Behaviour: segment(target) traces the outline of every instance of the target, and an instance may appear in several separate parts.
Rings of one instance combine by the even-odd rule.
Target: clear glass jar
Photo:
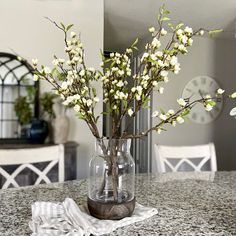
[[[130,153],[130,149],[131,139],[97,139],[95,147],[95,156],[91,159],[89,167],[90,168],[88,188],[88,205],[91,215],[101,219],[120,219],[132,215],[135,204],[134,187],[135,189],[135,165],[132,157]]]

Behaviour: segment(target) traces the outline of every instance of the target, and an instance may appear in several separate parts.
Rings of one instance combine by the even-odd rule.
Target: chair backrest
[[[52,168],[58,163],[58,178],[59,182],[64,182],[64,147],[61,143],[60,145],[56,145],[45,147],[36,148],[18,149],[0,149],[0,173],[6,180],[1,188],[4,189],[10,187],[11,185],[15,187],[19,187],[19,185],[15,179],[26,167],[38,175],[34,185],[38,185],[43,180],[46,184],[51,182],[47,175]],[[10,175],[3,167],[10,165],[17,165],[17,168]],[[43,162],[49,162],[45,168],[42,171],[33,164],[39,163]]]
[[[161,173],[169,171],[172,172],[183,171],[187,170],[182,167],[187,166],[193,171],[201,171],[208,162],[210,162],[210,171],[217,171],[217,165],[216,160],[215,147],[213,143],[210,143],[205,145],[187,146],[169,146],[159,145],[155,144],[156,161],[157,167],[157,171]]]

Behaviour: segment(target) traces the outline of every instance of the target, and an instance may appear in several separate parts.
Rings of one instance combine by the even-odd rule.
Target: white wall
[[[31,58],[38,58],[40,63],[51,65],[52,57],[55,54],[62,57],[64,56],[63,34],[43,17],[47,16],[58,22],[63,22],[67,24],[73,23],[75,25],[74,30],[81,33],[82,40],[85,48],[86,60],[88,66],[95,67],[99,67],[100,59],[100,50],[103,50],[103,43],[104,5],[103,0],[68,0],[54,1],[20,0],[0,0],[0,51],[10,51],[12,49],[22,56],[31,60]],[[87,174],[87,168],[89,159],[92,155],[94,148],[94,139],[83,121],[76,119],[73,112],[70,112],[71,121],[69,139],[79,142],[78,155],[78,177],[83,179]],[[41,91],[50,90],[49,86],[43,82],[41,85]],[[98,108],[99,110],[103,109],[101,103]]]
[[[235,61],[236,41],[221,39],[196,38],[193,47],[189,51],[189,55],[180,57],[181,66],[181,70],[180,74],[171,76],[171,80],[165,87],[164,95],[154,95],[153,104],[154,109],[160,108],[168,109],[172,108],[176,109],[177,107],[176,99],[180,98],[185,84],[195,76],[203,75],[207,75],[215,79],[219,84],[223,88],[230,92],[236,90],[236,65]],[[235,143],[236,137],[236,121],[228,115],[231,108],[236,104],[236,100],[235,102],[227,100],[225,101],[223,110],[219,117],[214,122],[205,125],[195,124],[190,121],[176,127],[167,127],[168,131],[161,134],[153,133],[153,143],[172,145],[190,145],[207,143],[213,141],[216,146],[218,169],[223,170],[236,170],[236,147]],[[153,149],[153,160],[155,154]]]

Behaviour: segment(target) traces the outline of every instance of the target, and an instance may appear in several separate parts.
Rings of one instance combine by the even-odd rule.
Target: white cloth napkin
[[[30,221],[29,225],[32,231],[33,231],[32,236],[87,236],[91,234],[95,235],[99,235],[106,234],[110,233],[119,227],[123,227],[136,222],[144,220],[158,213],[157,208],[145,207],[137,203],[136,204],[134,212],[132,216],[124,218],[120,220],[100,220],[91,216],[88,212],[87,207],[83,206],[78,207],[78,205],[70,198],[66,198],[63,203],[37,202],[32,205],[32,221]]]

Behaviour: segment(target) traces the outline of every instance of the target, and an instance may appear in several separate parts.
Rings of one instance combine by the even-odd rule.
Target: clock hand
[[[203,98],[203,93],[199,88],[199,93],[202,98]]]

